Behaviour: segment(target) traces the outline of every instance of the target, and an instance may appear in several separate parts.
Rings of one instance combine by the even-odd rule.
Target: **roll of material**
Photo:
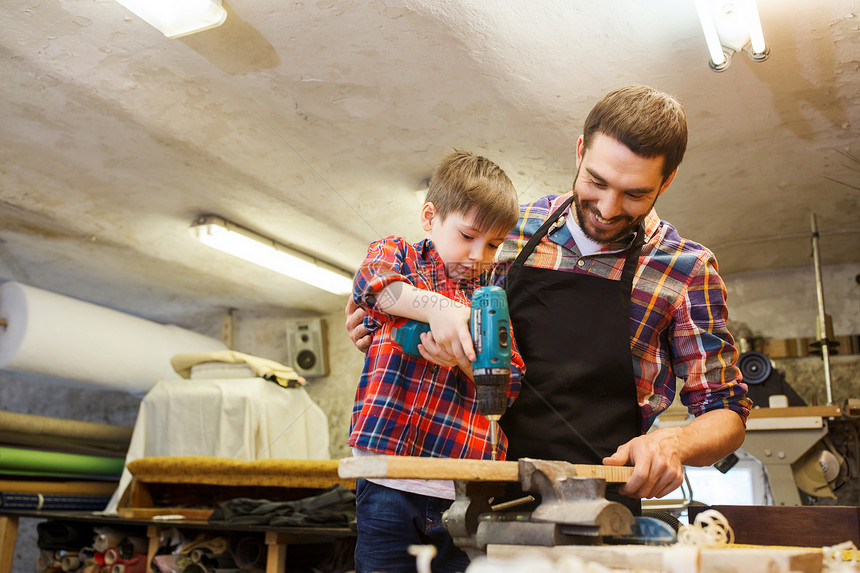
[[[4,433],[21,434],[44,437],[51,440],[62,439],[77,443],[110,446],[127,449],[134,429],[122,426],[27,414],[4,411],[0,411],[0,434]],[[0,345],[0,353],[4,352]],[[4,340],[1,333],[0,341]]]
[[[105,508],[111,496],[67,495],[58,495],[35,493],[0,492],[0,509],[49,510],[74,511],[99,511]]]
[[[116,457],[103,457],[6,447],[0,446],[0,472],[6,474],[40,476],[86,476],[119,477],[124,467],[124,459]]]
[[[84,384],[137,393],[145,393],[159,380],[178,378],[169,361],[174,354],[226,350],[225,345],[216,339],[171,325],[164,325],[103,307],[15,282],[7,282],[0,285],[0,318],[8,324],[0,329],[0,368],[40,374],[79,382]]]
[[[64,572],[70,573],[77,570],[82,567],[82,562],[78,555],[67,555],[62,557],[61,562],[61,567]]]
[[[242,570],[257,569],[264,569],[267,556],[267,549],[263,540],[257,537],[248,536],[246,537],[235,537],[231,539],[230,547],[230,551],[237,566]]]

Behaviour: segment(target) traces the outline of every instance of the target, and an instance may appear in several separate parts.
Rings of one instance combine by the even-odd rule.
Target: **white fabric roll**
[[[8,322],[6,327],[0,327],[0,368],[42,374],[107,388],[139,393],[147,392],[158,380],[178,378],[169,361],[174,354],[223,350],[227,347],[216,339],[171,325],[164,325],[103,307],[15,282],[7,282],[0,285],[0,318]]]

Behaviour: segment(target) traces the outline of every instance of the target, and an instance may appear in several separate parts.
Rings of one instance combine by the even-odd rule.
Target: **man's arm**
[[[706,466],[718,461],[742,445],[745,431],[745,421],[750,405],[739,371],[735,364],[737,357],[732,338],[725,325],[727,315],[725,287],[717,272],[716,262],[708,250],[698,254],[698,264],[693,268],[681,297],[674,306],[677,310],[673,315],[672,374],[686,381],[679,397],[696,417],[685,427],[661,429],[638,437],[620,446],[614,454],[603,461],[609,465],[634,464],[633,477],[620,489],[621,493],[634,497],[662,497],[678,487],[683,479],[683,465]]]
[[[639,436],[620,446],[613,455],[602,460],[605,465],[635,465],[632,476],[620,490],[622,494],[638,498],[662,497],[679,487],[683,480],[683,465],[706,466],[718,461],[741,446],[744,440],[745,429],[741,416],[730,410],[712,410],[693,419],[687,426],[661,429]]]

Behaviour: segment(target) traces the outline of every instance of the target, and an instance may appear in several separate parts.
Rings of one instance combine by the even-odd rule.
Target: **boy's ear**
[[[432,202],[427,202],[422,207],[420,215],[422,228],[425,232],[429,232],[431,229],[433,220],[435,216],[435,207]]]

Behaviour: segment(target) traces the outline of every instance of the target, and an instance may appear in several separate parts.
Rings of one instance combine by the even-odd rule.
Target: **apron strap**
[[[551,216],[547,218],[538,230],[529,240],[521,250],[508,273],[516,266],[523,266],[526,261],[542,238],[547,234],[548,230],[558,219],[572,202],[574,199],[574,195],[567,199],[553,212]]]
[[[517,267],[522,267],[539,242],[547,233],[549,229],[558,219],[573,201],[575,196],[571,196],[562,203],[532,236],[519,253],[508,272],[509,277]],[[644,226],[640,224],[637,230],[633,241],[626,257],[620,281],[623,286],[622,291],[632,294],[632,285],[644,240],[645,233]],[[630,300],[625,298],[628,311],[630,306]]]

